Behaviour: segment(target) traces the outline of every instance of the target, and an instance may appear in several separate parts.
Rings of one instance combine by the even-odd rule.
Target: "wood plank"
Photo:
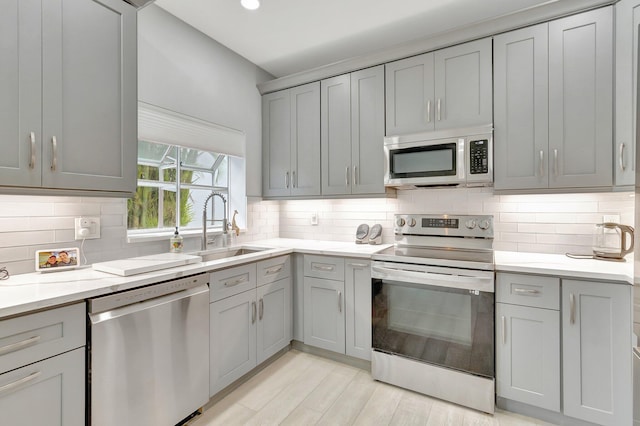
[[[354,425],[360,425],[364,426],[371,425],[388,425],[393,417],[399,403],[402,398],[405,391],[397,387],[383,383],[375,382],[375,389],[371,397],[367,402],[358,416],[355,420]]]
[[[334,403],[354,378],[360,370],[354,367],[338,364],[338,365],[301,404],[304,407],[323,413],[328,410],[330,406]]]
[[[405,391],[397,407],[389,424],[392,426],[403,426],[426,425],[434,400],[426,396],[409,391]]]
[[[360,413],[365,405],[372,395],[376,387],[376,383],[371,377],[369,372],[359,371],[355,377],[344,390],[341,395],[329,408],[317,424],[330,426],[345,425],[350,425]]]

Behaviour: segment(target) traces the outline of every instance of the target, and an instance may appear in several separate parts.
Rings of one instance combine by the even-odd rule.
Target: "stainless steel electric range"
[[[495,395],[494,345],[494,297],[493,216],[483,215],[395,215],[395,245],[373,256],[372,269],[372,374],[375,379],[490,413],[494,413]]]

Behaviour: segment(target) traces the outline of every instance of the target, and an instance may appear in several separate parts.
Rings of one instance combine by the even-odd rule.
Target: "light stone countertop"
[[[32,273],[11,276],[8,280],[0,281],[0,318],[72,302],[195,274],[209,272],[245,263],[257,261],[293,253],[342,256],[369,259],[373,253],[389,248],[390,244],[374,245],[361,245],[350,242],[292,239],[270,239],[245,243],[236,247],[255,248],[262,248],[266,250],[240,256],[192,264],[146,273],[124,277],[93,270],[90,266],[83,267],[73,270],[45,273]],[[624,263],[571,259],[562,255],[495,251],[496,271],[527,273],[633,283],[633,263],[631,259]]]

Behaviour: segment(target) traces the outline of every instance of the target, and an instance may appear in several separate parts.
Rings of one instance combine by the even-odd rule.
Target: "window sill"
[[[127,232],[127,243],[143,243],[157,241],[168,241],[175,233],[171,231],[160,231],[156,232]],[[202,230],[185,230],[179,233],[184,239],[195,238],[201,238],[202,234]],[[218,227],[207,229],[207,235],[217,235],[222,234],[222,228]],[[240,229],[241,234],[246,232],[246,229]]]

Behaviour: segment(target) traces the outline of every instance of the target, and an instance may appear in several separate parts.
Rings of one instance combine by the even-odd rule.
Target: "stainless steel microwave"
[[[451,130],[408,135],[385,137],[384,141],[385,163],[385,186],[405,189],[436,186],[491,186],[493,182],[493,139],[492,126],[476,128]]]

